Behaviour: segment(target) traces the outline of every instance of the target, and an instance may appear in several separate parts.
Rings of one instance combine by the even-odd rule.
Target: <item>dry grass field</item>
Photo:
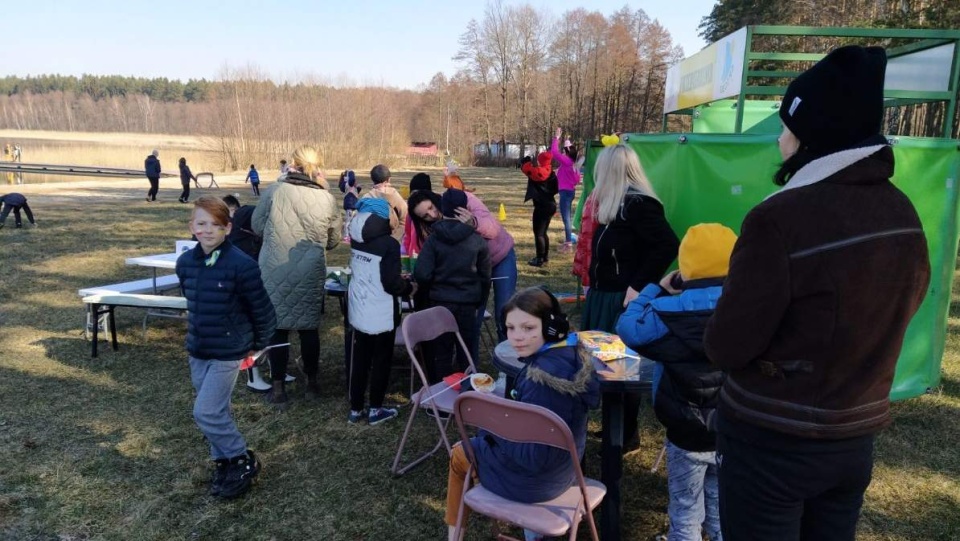
[[[347,425],[341,319],[331,302],[322,326],[321,399],[309,401],[298,384],[292,384],[293,407],[280,414],[239,384],[233,398],[239,426],[266,465],[251,494],[227,503],[205,495],[211,471],[204,442],[191,419],[192,392],[183,344],[183,322],[152,319],[145,338],[140,329],[142,312],[118,310],[119,352],[103,347],[99,359],[90,359],[90,345],[82,336],[83,309],[77,294],[78,288],[148,277],[150,270],[123,265],[126,257],[172,251],[175,239],[187,238],[188,206],[175,203],[179,182],[162,180],[159,204],[145,204],[146,180],[21,186],[37,216],[40,227],[14,230],[11,218],[0,234],[0,481],[0,540],[347,540],[442,539],[446,533],[442,522],[447,462],[440,456],[401,478],[392,478],[388,470],[406,415],[406,373],[396,370],[389,400],[401,405],[401,420],[376,427]],[[878,438],[874,481],[868,492],[858,539],[866,541],[960,540],[960,444],[960,306],[955,289],[941,387],[931,394],[894,405],[895,424]],[[515,169],[465,169],[464,178],[493,209],[504,202],[520,261],[520,286],[546,284],[559,291],[574,291],[570,255],[553,254],[549,267],[537,270],[523,264],[533,252],[529,229],[530,207],[522,205],[523,181]],[[625,458],[625,540],[649,540],[666,530],[666,471],[649,472],[662,443],[662,433],[646,406],[641,416],[643,448]],[[223,177],[218,195],[240,191],[245,202],[253,202],[240,176]],[[599,440],[590,437],[587,444],[588,473],[597,477]],[[330,252],[329,264],[343,264],[349,251],[343,245]],[[484,539],[489,530],[477,519],[468,539]],[[414,444],[423,447],[433,441],[421,435]],[[404,185],[411,175],[399,172],[395,178]],[[559,219],[550,232],[559,239]],[[489,354],[483,354],[482,366],[489,368]],[[431,428],[421,419],[421,434]]]

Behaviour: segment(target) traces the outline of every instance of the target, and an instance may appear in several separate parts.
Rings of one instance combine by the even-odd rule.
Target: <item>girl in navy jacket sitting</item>
[[[571,429],[577,448],[579,461],[584,454],[588,410],[597,407],[600,399],[599,384],[591,365],[582,363],[576,351],[576,335],[569,335],[569,324],[555,297],[542,287],[531,287],[516,293],[504,307],[508,340],[525,366],[518,375],[513,398],[522,402],[546,407],[561,417]],[[549,500],[561,494],[576,481],[572,457],[564,450],[540,444],[523,444],[511,442],[482,431],[471,441],[477,462],[480,484],[494,493],[512,500],[529,503]],[[448,480],[446,520],[450,539],[452,539],[463,487],[464,477],[469,465],[463,449],[458,445],[451,456]]]
[[[192,381],[197,393],[193,414],[198,426],[210,444],[211,455],[216,465],[209,493],[227,499],[239,496],[247,491],[260,468],[259,462],[236,427],[230,411],[230,400],[242,360],[267,347],[276,327],[275,311],[263,285],[258,264],[226,239],[231,229],[229,209],[223,201],[214,196],[206,195],[196,200],[189,227],[198,242],[196,247],[182,254],[177,260],[176,271],[183,293],[187,300],[188,329],[186,342]]]

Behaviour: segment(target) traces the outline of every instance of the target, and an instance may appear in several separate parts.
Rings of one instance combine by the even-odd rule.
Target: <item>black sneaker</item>
[[[258,474],[261,468],[261,464],[252,451],[248,450],[244,455],[230,459],[219,495],[223,499],[232,499],[240,496],[246,493],[250,488],[254,479]]]
[[[215,462],[215,468],[212,477],[209,494],[212,496],[216,496],[220,495],[230,462],[229,459],[217,459]]]
[[[535,267],[542,267],[546,262],[544,259],[537,257],[528,261],[528,265]]]

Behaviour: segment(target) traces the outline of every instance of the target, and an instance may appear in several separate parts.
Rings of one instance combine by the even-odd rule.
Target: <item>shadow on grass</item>
[[[956,420],[960,413],[960,406],[956,405],[956,399],[960,394],[960,384],[954,376],[944,375],[940,392],[892,404],[893,423],[876,437],[875,463],[880,467],[888,467],[905,473],[905,479],[911,479],[915,476],[945,476],[955,480],[960,477],[960,455],[955,451],[960,445],[960,435],[956,429]],[[930,487],[931,493],[935,493],[934,487]]]
[[[940,492],[928,492],[924,491],[898,499],[896,509],[878,509],[869,505],[864,508],[860,521],[858,539],[866,537],[873,539],[872,535],[877,535],[879,539],[911,541],[919,539],[945,541],[960,539],[960,529],[955,522],[957,509],[960,504],[955,495],[951,495]]]

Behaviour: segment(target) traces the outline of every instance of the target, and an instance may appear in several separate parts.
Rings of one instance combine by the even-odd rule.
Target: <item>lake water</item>
[[[129,169],[142,172],[144,160],[154,147],[136,144],[126,144],[32,138],[9,139],[10,144],[19,144],[22,149],[22,163],[105,167]],[[207,171],[221,171],[225,169],[220,153],[195,144],[191,146],[181,145],[158,145],[163,173],[178,174],[178,159],[184,156],[194,174]],[[105,177],[90,176],[0,172],[0,185],[74,182],[84,180],[97,180]],[[140,174],[129,178],[144,177]],[[0,144],[6,145],[6,138]]]

